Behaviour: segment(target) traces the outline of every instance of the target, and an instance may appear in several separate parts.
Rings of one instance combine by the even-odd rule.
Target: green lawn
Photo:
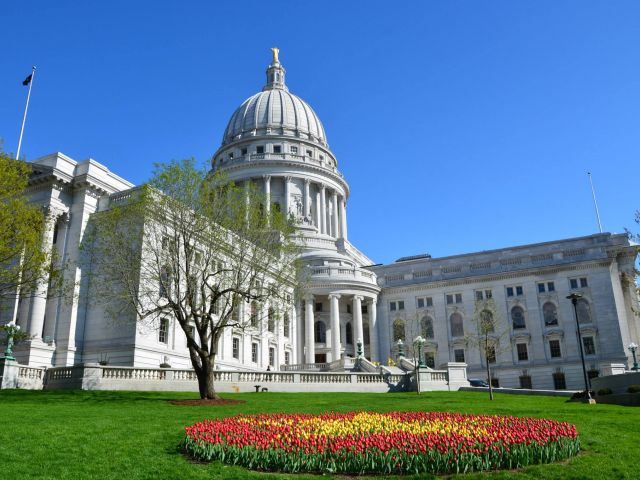
[[[217,407],[190,407],[169,405],[166,400],[176,398],[193,398],[193,394],[132,392],[36,391],[5,391],[0,392],[0,478],[9,479],[151,479],[320,478],[316,476],[262,474],[220,464],[194,464],[176,450],[185,426],[201,419],[242,413],[351,411],[367,409],[377,411],[406,410],[429,410],[542,417],[567,421],[575,424],[581,437],[583,450],[581,454],[561,464],[533,466],[519,471],[464,475],[465,479],[487,478],[640,479],[640,408],[569,403],[563,398],[498,394],[492,403],[485,394],[472,392],[407,394],[289,394],[263,393],[224,395],[229,398],[246,400],[246,404]]]

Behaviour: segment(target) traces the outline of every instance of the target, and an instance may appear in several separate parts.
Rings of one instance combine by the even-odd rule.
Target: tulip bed
[[[567,423],[541,419],[500,416],[470,415],[440,412],[394,412],[388,413],[353,412],[318,415],[296,414],[244,415],[200,422],[187,427],[183,447],[187,454],[198,460],[210,461],[215,460],[252,469],[287,472],[320,472],[353,474],[376,473],[388,474],[413,473],[458,473],[484,470],[517,468],[532,464],[557,461],[576,454],[580,446],[575,426]]]

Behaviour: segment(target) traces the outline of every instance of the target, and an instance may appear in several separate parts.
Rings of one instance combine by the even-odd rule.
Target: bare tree
[[[167,316],[174,318],[186,336],[190,359],[198,379],[200,398],[218,399],[214,386],[214,367],[220,339],[226,328],[246,329],[258,327],[267,315],[269,322],[275,322],[279,311],[292,300],[299,249],[292,220],[275,209],[266,209],[263,196],[251,185],[240,188],[221,175],[209,175],[195,167],[193,160],[158,165],[149,184],[120,197],[106,210],[94,216],[90,243],[93,281],[106,310],[113,318],[135,314],[136,320],[156,325]],[[251,315],[244,319],[239,313],[241,302],[251,307]]]
[[[465,335],[465,341],[467,345],[478,348],[486,364],[487,382],[489,385],[489,396],[490,400],[494,400],[491,368],[491,364],[496,362],[498,355],[510,348],[508,338],[510,331],[508,327],[500,322],[500,318],[494,301],[492,297],[481,300],[476,300],[475,305],[473,319],[476,327],[476,331]]]

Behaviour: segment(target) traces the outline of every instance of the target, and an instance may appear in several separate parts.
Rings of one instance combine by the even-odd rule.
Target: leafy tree
[[[90,240],[86,243],[92,257],[92,283],[107,312],[115,319],[136,317],[137,321],[158,325],[162,318],[174,318],[186,336],[190,359],[198,379],[200,398],[218,399],[214,386],[214,367],[220,339],[225,329],[272,328],[278,314],[290,302],[296,279],[296,260],[299,249],[292,220],[273,208],[268,219],[265,215],[264,199],[254,186],[240,188],[220,174],[210,175],[196,167],[192,159],[156,165],[153,177],[148,184],[114,199],[108,209],[93,216]],[[239,316],[240,303],[246,304],[251,315]]]
[[[22,161],[13,159],[0,150],[0,311],[9,312],[10,318],[16,314],[15,307],[17,297],[26,298],[38,295],[46,295],[39,286],[47,283],[54,284],[61,278],[59,269],[54,268],[55,263],[51,248],[45,248],[43,241],[44,230],[53,226],[46,224],[42,209],[30,203],[25,193],[31,171],[30,165]],[[56,289],[50,288],[49,293]]]
[[[640,268],[634,264],[633,270],[631,274],[624,272],[622,274],[622,278],[623,284],[632,285],[634,286],[639,297],[640,297],[640,284],[638,283],[638,279],[640,276]],[[625,230],[630,240],[640,244],[640,233],[634,233],[628,229]],[[640,226],[640,210],[635,211],[635,222]],[[636,250],[639,255],[640,253],[640,247],[636,245]],[[636,309],[635,313],[640,315],[640,310]]]

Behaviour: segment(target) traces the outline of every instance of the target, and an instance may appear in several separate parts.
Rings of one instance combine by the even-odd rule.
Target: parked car
[[[468,379],[470,386],[475,387],[489,387],[489,384],[486,382],[480,379]]]

